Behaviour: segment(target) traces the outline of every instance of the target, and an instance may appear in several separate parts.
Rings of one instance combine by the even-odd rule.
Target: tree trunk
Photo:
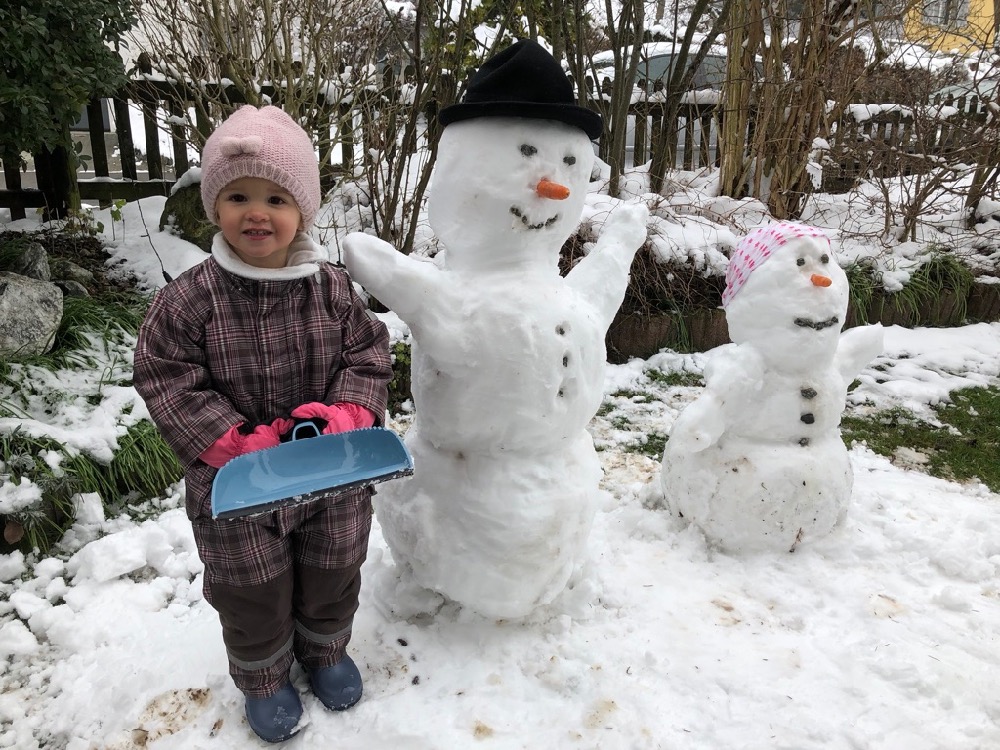
[[[719,150],[721,154],[720,177],[720,193],[740,199],[746,194],[749,163],[747,152],[755,53],[759,45],[752,40],[751,29],[758,28],[758,24],[752,24],[750,7],[743,3],[737,3],[731,8],[727,40],[727,76],[723,92],[719,122]],[[759,12],[759,5],[753,8]]]
[[[973,229],[976,222],[976,212],[980,202],[984,197],[995,189],[1000,175],[1000,145],[995,141],[985,147],[978,163],[966,197],[964,208],[966,212],[966,229]]]
[[[43,212],[43,221],[68,218],[72,212],[79,212],[82,207],[76,175],[76,156],[72,154],[72,141],[68,128],[64,135],[63,143],[51,149],[44,148],[34,155],[39,182],[38,186],[45,196],[46,206]]]
[[[650,187],[652,192],[659,192],[662,188],[667,169],[674,165],[676,154],[678,112],[684,95],[690,87],[695,73],[709,53],[711,46],[725,27],[726,20],[729,16],[732,0],[724,0],[719,11],[719,15],[713,27],[702,41],[696,53],[689,57],[698,22],[711,6],[710,0],[696,0],[683,38],[676,48],[670,76],[665,85],[666,93],[662,119],[660,125],[660,137],[654,145],[650,168]]]
[[[598,94],[605,121],[605,136],[602,140],[601,153],[611,168],[608,189],[610,196],[617,197],[620,190],[620,180],[624,170],[624,162],[628,115],[631,101],[632,85],[618,83],[609,90],[607,100],[599,82],[597,82]],[[641,2],[628,0],[622,3],[617,25],[608,24],[609,42],[615,58],[614,68],[616,82],[630,82],[635,79],[638,66],[638,52],[633,46],[633,54],[625,58],[622,53],[626,46],[633,45],[643,36],[643,7]],[[609,19],[615,19],[610,0],[605,0],[606,10]]]
[[[561,61],[566,58],[566,40],[564,34],[564,23],[563,23],[565,12],[564,0],[552,0],[551,4],[550,23],[548,24],[550,40],[553,48],[553,55],[557,60]]]
[[[525,14],[528,27],[527,31],[529,40],[536,41],[539,35],[538,31],[537,10],[534,2],[521,3]]]
[[[755,114],[754,136],[750,144],[751,194],[766,202],[772,215],[779,220],[800,218],[812,188],[808,172],[809,159],[815,138],[828,136],[831,116],[826,113],[827,94],[823,78],[830,56],[838,43],[839,28],[851,26],[862,9],[850,0],[806,0],[795,42],[785,45],[787,13],[775,13],[766,17],[760,0],[756,0],[751,7],[751,37],[749,46],[756,52],[753,35],[762,41],[766,30],[770,42],[761,41],[759,48],[764,62],[764,79]]]

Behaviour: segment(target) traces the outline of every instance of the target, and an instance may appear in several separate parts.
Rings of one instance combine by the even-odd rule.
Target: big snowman
[[[853,472],[839,429],[849,383],[883,348],[883,333],[880,325],[853,328],[841,333],[848,307],[849,287],[846,275],[833,256],[828,238],[820,229],[783,221],[751,232],[739,242],[728,267],[723,301],[732,343],[715,350],[705,368],[705,387],[702,395],[679,415],[671,430],[660,473],[662,490],[668,509],[699,527],[711,543],[729,552],[790,551],[800,543],[828,534],[845,516],[853,488]]]
[[[481,615],[517,619],[557,597],[583,559],[603,473],[586,426],[602,403],[606,332],[623,298],[634,253],[645,239],[647,211],[644,205],[622,205],[613,212],[593,249],[563,278],[558,271],[560,248],[581,220],[594,157],[591,140],[600,135],[601,119],[595,112],[575,105],[571,85],[554,58],[536,43],[522,40],[486,61],[471,79],[464,101],[439,113],[443,129],[429,195],[429,222],[445,249],[434,262],[407,257],[371,235],[351,234],[345,241],[345,261],[353,278],[408,323],[413,337],[411,381],[416,417],[405,438],[416,468],[413,477],[384,486],[375,498],[377,517],[401,575]]]

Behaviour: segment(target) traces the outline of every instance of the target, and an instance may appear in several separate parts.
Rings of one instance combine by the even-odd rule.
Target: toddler
[[[280,742],[295,734],[303,708],[289,675],[294,659],[304,667],[312,691],[328,709],[343,710],[355,704],[362,695],[361,674],[347,652],[372,520],[370,487],[242,518],[213,521],[210,508],[211,486],[217,469],[237,455],[278,445],[298,420],[312,419],[325,434],[382,423],[391,373],[387,329],[368,313],[345,272],[327,262],[321,248],[307,236],[321,200],[318,163],[310,137],[279,108],[243,106],[212,132],[203,149],[201,193],[206,213],[220,228],[208,259],[178,277],[157,294],[140,329],[134,364],[134,382],[156,425],[185,468],[186,507],[204,569],[204,595],[219,614],[232,679],[245,696],[245,712],[252,730],[265,741]]]

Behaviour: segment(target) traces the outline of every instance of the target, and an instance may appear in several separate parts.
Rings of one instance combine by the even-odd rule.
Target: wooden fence
[[[100,99],[91,100],[86,110],[94,178],[78,180],[81,199],[107,205],[118,199],[132,201],[155,195],[168,195],[173,185],[191,166],[189,155],[190,140],[184,126],[190,110],[195,112],[194,126],[204,138],[213,128],[205,114],[205,106],[192,106],[197,102],[215,101],[231,108],[246,101],[236,86],[206,85],[202,91],[173,82],[141,79],[133,81],[109,100],[114,117],[114,131],[120,168],[112,174],[104,129],[106,104]],[[19,165],[2,162],[7,189],[0,190],[0,207],[10,208],[12,219],[24,218],[26,208],[45,208],[64,216],[68,184],[59,184],[59,176],[67,172],[66,155],[33,154],[38,188],[22,188]],[[326,189],[331,186],[337,172],[350,166],[354,159],[354,133],[341,125],[350,121],[351,105],[342,104],[326,107],[320,97],[317,106],[324,115],[319,118],[318,131],[327,130],[320,156],[321,178]],[[137,107],[141,113],[144,133],[138,151],[129,110]],[[328,135],[334,126],[339,131],[340,163],[333,164],[333,146]],[[161,148],[160,133],[165,127],[170,131],[170,149],[166,155]],[[260,93],[280,105],[280,92],[262,86]],[[145,163],[146,179],[140,179],[138,166]],[[61,157],[65,163],[53,163]]]
[[[95,178],[78,180],[81,199],[106,205],[117,199],[131,201],[154,195],[168,195],[175,181],[190,168],[189,139],[182,122],[198,96],[233,105],[244,101],[236,87],[208,87],[203,93],[164,81],[136,80],[108,101],[114,114],[116,144],[121,167],[112,175],[104,133],[104,104],[99,100],[91,101],[86,110]],[[915,119],[899,109],[881,112],[863,121],[847,113],[837,123],[824,169],[823,190],[831,192],[849,189],[859,176],[905,174],[920,168],[919,160],[929,154],[945,157],[975,137],[969,124],[984,121],[987,105],[973,97],[953,102],[963,113],[947,119]],[[630,127],[633,131],[630,166],[643,164],[648,159],[653,147],[665,137],[672,139],[666,146],[676,168],[688,170],[720,165],[718,142],[720,110],[713,104],[684,104],[679,108],[675,128],[663,127],[663,105],[637,102],[630,109]],[[25,218],[25,209],[46,208],[57,216],[65,215],[66,185],[60,185],[56,175],[66,174],[68,161],[58,165],[39,153],[34,158],[38,189],[22,189],[18,165],[3,162],[6,190],[0,190],[0,208],[10,208],[12,219]],[[351,103],[328,106],[316,129],[326,132],[320,157],[323,189],[331,188],[340,172],[353,169],[356,139],[366,134],[354,132]],[[131,125],[130,105],[139,106],[144,126],[141,145],[147,172],[146,179],[139,180],[136,144]],[[202,115],[204,107],[194,107],[197,116],[194,127],[205,137],[212,126]],[[159,133],[164,126],[170,129],[170,153],[162,154]],[[277,92],[265,89],[261,93],[274,98]],[[334,152],[339,144],[340,157],[334,164]],[[331,142],[330,133],[335,131],[337,140]]]
[[[632,147],[626,155],[627,166],[640,166],[650,159],[654,149],[665,138],[669,140],[664,145],[675,168],[689,170],[705,167],[717,167],[721,162],[721,154],[718,148],[718,138],[721,121],[719,108],[713,104],[684,103],[678,108],[675,128],[664,128],[664,115],[665,105],[639,102],[631,105],[629,111],[629,129],[634,128],[634,138],[630,139]]]
[[[106,204],[118,199],[130,201],[156,195],[168,195],[175,181],[190,168],[189,139],[182,124],[164,124],[164,112],[170,120],[181,122],[195,96],[174,84],[161,81],[140,80],[131,82],[124,90],[109,100],[114,122],[114,139],[121,168],[112,172],[104,130],[105,118],[101,108],[108,106],[95,98],[86,109],[94,177],[78,179],[81,200]],[[717,148],[718,119],[713,105],[682,105],[678,112],[677,128],[669,132],[677,168],[690,169],[719,164]],[[67,167],[51,163],[43,154],[34,154],[34,159],[38,188],[23,188],[17,165],[3,162],[6,190],[0,190],[0,207],[10,208],[12,219],[24,218],[26,209],[39,208],[59,209],[61,199],[58,186],[53,184],[53,175]],[[356,141],[365,137],[344,124],[352,122],[350,104],[330,109],[329,120],[319,123],[318,130],[337,133],[337,141],[330,143],[328,135],[319,141],[330,144],[321,156],[321,173],[325,189],[331,187],[338,174],[353,168]],[[639,103],[632,105],[630,119],[634,124],[634,148],[626,166],[642,164],[648,159],[653,144],[664,136],[662,105]],[[205,92],[232,104],[242,102],[238,90],[232,89]],[[129,113],[130,106],[141,108],[144,133],[134,134]],[[170,129],[170,150],[164,154],[159,133],[166,127]],[[193,124],[205,136],[211,129],[211,123],[200,121]],[[138,166],[144,162],[147,172],[141,179]],[[339,146],[339,156],[334,164],[334,146]],[[143,157],[137,158],[136,144]],[[358,118],[364,127],[366,118]]]
[[[900,106],[880,106],[872,116],[858,115],[859,105],[853,105],[836,121],[833,132],[828,139],[829,149],[825,157],[822,188],[823,192],[846,192],[861,178],[885,178],[925,173],[937,163],[959,161],[975,165],[980,157],[979,151],[982,144],[982,128],[987,119],[989,102],[974,96],[965,96],[955,99],[938,97],[922,112],[914,113],[911,109]],[[949,116],[940,116],[941,108],[954,108]]]
[[[976,163],[977,151],[981,144],[981,128],[986,121],[990,103],[975,96],[946,99],[938,96],[925,111],[918,113],[900,105],[852,105],[835,121],[827,142],[829,148],[823,160],[822,191],[827,192],[846,192],[861,178],[903,176],[929,171],[938,161],[959,158],[968,163]],[[630,107],[630,121],[634,119],[633,160],[625,166],[641,166],[650,156],[653,146],[665,138],[672,139],[665,145],[674,167],[687,170],[721,165],[721,152],[718,146],[722,109],[712,104],[684,104],[678,111],[676,129],[666,132],[663,123],[664,105],[639,102]],[[936,114],[942,107],[955,109],[947,118]],[[868,108],[875,111],[869,115],[863,114]]]

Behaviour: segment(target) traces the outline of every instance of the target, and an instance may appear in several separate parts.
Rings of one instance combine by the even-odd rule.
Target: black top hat
[[[555,58],[537,43],[529,40],[521,40],[486,61],[471,78],[463,102],[444,108],[439,114],[439,122],[445,126],[454,122],[482,117],[522,117],[560,121],[582,129],[592,141],[601,135],[602,119],[597,112],[575,104],[572,85]]]

